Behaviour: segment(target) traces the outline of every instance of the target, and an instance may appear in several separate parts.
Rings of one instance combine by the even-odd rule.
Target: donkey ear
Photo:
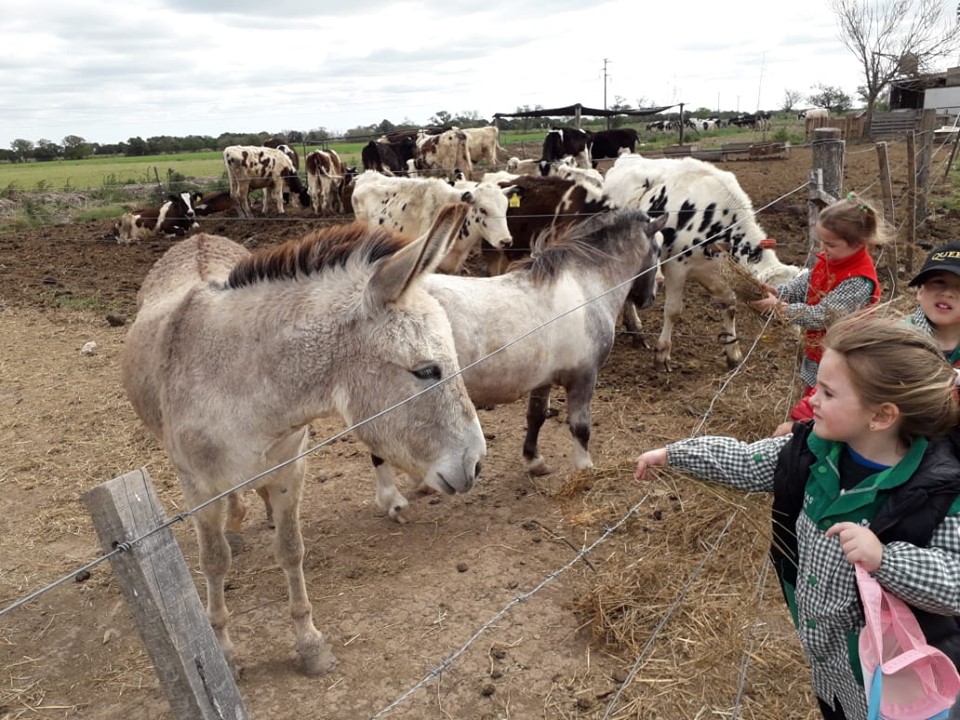
[[[429,231],[380,263],[370,280],[366,289],[367,300],[373,307],[398,300],[421,274],[434,270],[446,254],[460,230],[470,207],[462,203],[453,203],[443,208]]]

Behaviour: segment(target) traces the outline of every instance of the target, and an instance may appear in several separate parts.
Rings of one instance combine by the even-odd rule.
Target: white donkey
[[[478,418],[459,376],[437,386],[438,381],[459,371],[450,325],[440,304],[421,288],[420,277],[437,266],[463,222],[467,208],[456,204],[445,209],[428,233],[414,243],[360,223],[331,228],[253,255],[227,238],[199,234],[174,246],[151,268],[138,295],[139,313],[126,338],[122,369],[124,387],[141,420],[162,442],[180,478],[186,500],[192,507],[306,450],[309,422],[333,413],[352,425],[436,385],[431,391],[362,426],[355,432],[369,447],[435,489],[446,493],[467,492],[476,480],[486,449]],[[255,485],[270,501],[276,526],[275,554],[287,577],[298,656],[307,675],[327,672],[337,662],[313,621],[303,573],[303,544],[298,515],[306,462],[302,458],[258,480]],[[194,515],[201,567],[206,580],[208,616],[228,662],[236,670],[224,596],[224,579],[232,560],[224,529],[224,501],[217,501]]]
[[[573,437],[574,464],[578,469],[593,466],[588,447],[591,430],[591,402],[599,372],[613,347],[618,316],[628,294],[639,307],[649,307],[655,301],[658,246],[656,235],[666,218],[653,221],[641,210],[623,210],[598,214],[550,239],[548,244],[501,276],[485,278],[433,274],[424,278],[424,287],[440,301],[451,320],[459,363],[464,369],[499,348],[507,347],[463,372],[469,397],[478,405],[499,405],[528,396],[527,429],[522,453],[531,474],[545,474],[551,472],[538,450],[538,435],[546,417],[551,389],[557,384],[566,390],[569,429]],[[373,460],[378,477],[377,504],[388,508],[390,517],[404,523],[409,501],[396,489],[392,467],[374,450]]]

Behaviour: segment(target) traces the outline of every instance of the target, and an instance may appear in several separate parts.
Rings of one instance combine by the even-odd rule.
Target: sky
[[[520,106],[560,107],[578,102],[594,108],[612,105],[619,98],[633,107],[675,104],[745,112],[780,109],[787,89],[810,95],[818,83],[840,88],[854,98],[861,81],[855,56],[840,41],[836,17],[826,0],[790,3],[749,0],[686,0],[680,3],[633,0],[523,0],[507,2],[469,0],[361,0],[305,2],[301,0],[149,0],[125,3],[114,0],[4,0],[0,19],[0,146],[8,147],[15,139],[61,141],[70,134],[102,144],[163,135],[176,136],[325,129],[333,133],[386,120],[424,124],[439,111],[474,112],[489,121],[496,112],[512,113]]]

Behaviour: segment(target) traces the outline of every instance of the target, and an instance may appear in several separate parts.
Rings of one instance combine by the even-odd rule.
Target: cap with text
[[[935,272],[949,272],[960,276],[960,242],[952,242],[930,252],[924,264],[916,276],[910,281],[909,286],[914,287],[921,285]]]

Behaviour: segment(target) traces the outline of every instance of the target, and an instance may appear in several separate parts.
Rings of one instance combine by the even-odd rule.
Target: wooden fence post
[[[905,254],[907,274],[913,274],[913,257],[916,241],[917,211],[917,196],[918,192],[917,185],[917,162],[915,133],[911,132],[906,135],[907,171],[907,180],[908,186],[907,197],[906,224],[907,250]]]
[[[919,193],[917,199],[916,216],[916,225],[921,225],[927,216],[927,201],[930,181],[934,139],[934,131],[936,127],[936,109],[927,109],[922,112],[920,127],[921,143],[917,168],[917,182]]]
[[[807,266],[812,266],[817,240],[815,226],[821,209],[834,202],[841,196],[845,144],[841,137],[841,132],[839,128],[828,127],[815,129],[812,147],[812,166],[808,190],[808,231],[809,247]]]
[[[110,559],[112,567],[175,716],[179,720],[247,720],[248,716],[233,677],[211,628],[180,550],[169,527],[153,532],[167,521],[146,470],[134,471],[90,489],[83,494],[83,500],[92,516],[105,554],[136,538],[144,538]]]

